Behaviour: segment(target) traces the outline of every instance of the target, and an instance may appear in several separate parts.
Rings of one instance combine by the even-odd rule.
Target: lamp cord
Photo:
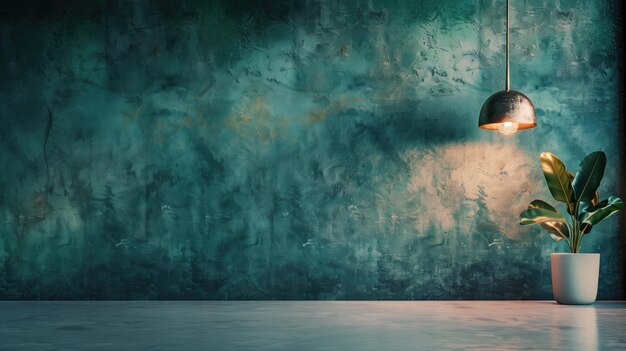
[[[510,89],[509,58],[509,0],[506,0],[506,91],[509,91]]]

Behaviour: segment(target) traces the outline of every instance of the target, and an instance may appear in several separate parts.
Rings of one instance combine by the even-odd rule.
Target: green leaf
[[[522,212],[519,217],[521,225],[525,225],[542,223],[547,222],[559,222],[566,223],[566,221],[559,211],[549,204],[541,200],[535,200],[530,203],[526,211]]]
[[[589,203],[581,202],[580,211],[577,217],[578,220],[582,222],[584,219],[588,214],[588,213],[593,212],[600,208],[607,206],[608,202],[608,199],[603,200],[601,201],[597,201],[597,196],[598,192],[596,192],[596,199],[594,199]]]
[[[580,211],[579,216],[584,215],[584,212],[587,211],[592,208],[598,206],[599,200],[599,196],[598,191],[596,191],[594,197],[595,198],[592,198],[590,202],[581,202],[579,208],[580,206]]]
[[[549,189],[554,199],[558,201],[566,203],[568,212],[573,213],[575,209],[575,202],[576,202],[574,190],[570,176],[571,173],[569,172],[561,160],[553,154],[548,152],[543,152],[540,156],[543,172]]]
[[[583,223],[593,226],[597,225],[598,223],[620,210],[624,205],[623,201],[619,198],[614,196],[610,196],[608,200],[605,200],[599,203],[597,207],[593,208],[593,211],[586,212],[586,215],[583,221]]]
[[[603,177],[606,164],[606,157],[603,151],[597,151],[590,154],[583,159],[579,165],[579,169],[574,178],[573,185],[575,196],[577,202],[589,202],[593,199]]]
[[[541,224],[542,228],[546,230],[549,233],[553,240],[558,241],[565,239],[569,237],[569,228],[566,223],[558,222],[543,222]]]
[[[568,177],[571,183],[572,181],[573,183],[574,176],[575,176],[572,172],[568,171]]]

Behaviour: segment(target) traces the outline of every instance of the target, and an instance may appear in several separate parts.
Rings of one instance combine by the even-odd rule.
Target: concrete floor
[[[379,302],[372,301],[334,302],[212,302],[0,302],[0,350],[281,350],[560,350],[626,350],[626,302],[599,302],[590,306],[563,306],[551,301],[401,301]]]

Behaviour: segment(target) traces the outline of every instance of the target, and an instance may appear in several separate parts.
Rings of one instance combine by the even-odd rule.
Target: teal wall
[[[310,1],[235,1],[70,1],[35,4],[0,4],[0,299],[551,299],[549,253],[566,249],[535,228],[518,226],[517,215],[535,198],[550,199],[537,156],[543,150],[552,151],[574,169],[589,151],[604,150],[609,162],[600,192],[605,197],[618,191],[620,158],[615,1],[511,0],[511,87],[527,94],[537,106],[539,128],[506,137],[476,128],[481,102],[504,85],[504,1]],[[620,216],[614,216],[596,228],[582,246],[586,252],[602,252],[600,298],[623,298],[618,237]]]

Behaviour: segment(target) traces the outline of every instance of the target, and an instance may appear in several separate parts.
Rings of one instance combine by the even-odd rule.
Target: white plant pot
[[[551,253],[551,264],[553,295],[556,301],[561,304],[576,305],[580,305],[591,304],[595,302],[597,295],[599,273],[600,253]]]

